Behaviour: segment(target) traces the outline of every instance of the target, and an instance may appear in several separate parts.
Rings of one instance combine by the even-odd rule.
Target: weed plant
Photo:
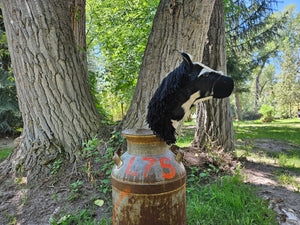
[[[69,214],[67,214],[63,216],[59,219],[53,219],[52,221],[48,221],[53,225],[68,225],[72,224],[81,225],[111,225],[112,223],[112,219],[103,218],[99,221],[93,218],[93,212],[94,208],[92,211],[90,211],[86,209],[81,210],[81,211],[71,215]]]

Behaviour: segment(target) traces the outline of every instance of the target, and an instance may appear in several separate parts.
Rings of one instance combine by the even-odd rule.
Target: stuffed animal
[[[178,123],[189,115],[190,109],[197,102],[213,98],[224,98],[229,96],[233,92],[234,84],[232,78],[225,76],[222,72],[214,70],[200,63],[193,63],[190,57],[187,53],[182,52],[181,54],[183,61],[175,70],[169,73],[162,81],[160,85],[154,94],[148,106],[148,112],[146,120],[154,134],[165,141],[169,145],[176,142],[176,128]]]

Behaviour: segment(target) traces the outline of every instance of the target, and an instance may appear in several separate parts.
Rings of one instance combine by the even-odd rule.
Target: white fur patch
[[[188,100],[189,101],[187,101],[182,105],[181,106],[184,110],[185,113],[183,118],[180,121],[183,120],[185,120],[189,114],[191,105],[193,105],[195,100],[200,97],[200,94],[198,90],[196,93],[192,94]],[[177,125],[178,127],[179,121],[176,120],[172,120],[172,124],[175,129],[176,129]]]
[[[199,77],[205,73],[208,72],[213,72],[221,74],[219,75],[224,75],[223,71],[216,71],[205,65],[201,63],[196,63],[194,64],[198,64],[202,67],[204,68],[200,71],[200,72],[198,76]]]
[[[207,97],[206,97],[199,99],[194,102],[194,104],[207,100],[214,98],[212,97],[214,96],[209,96]]]
[[[190,96],[189,100],[184,103],[181,107],[183,108],[185,113],[183,118],[179,121],[175,120],[172,120],[172,124],[175,129],[178,127],[180,121],[185,120],[188,116],[190,112],[190,109],[192,105],[202,101],[208,100],[213,98],[212,96],[208,96],[208,97],[201,98],[197,100],[196,99],[200,97],[200,94],[198,90],[197,92]]]

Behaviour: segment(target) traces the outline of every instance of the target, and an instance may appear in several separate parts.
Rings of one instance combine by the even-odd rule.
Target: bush
[[[262,115],[263,113],[263,117],[262,121],[265,122],[272,122],[274,119],[273,115],[274,113],[274,107],[267,105],[263,104],[260,109],[259,111]]]
[[[2,69],[0,69],[0,136],[8,135],[12,135],[16,133],[18,128],[22,127],[22,121],[21,114],[19,109],[18,104],[16,89],[14,82],[14,78],[13,78],[12,74]]]

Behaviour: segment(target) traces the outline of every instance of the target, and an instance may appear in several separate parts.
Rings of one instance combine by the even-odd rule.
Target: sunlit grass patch
[[[297,168],[300,168],[300,149],[291,149],[286,153],[281,153],[275,158],[278,160],[278,164],[281,166]]]
[[[281,140],[293,143],[293,144],[300,145],[300,120],[296,118],[296,119],[275,120],[274,122],[270,123],[263,123],[260,121],[242,121],[234,122],[235,138],[244,140],[247,139],[258,139],[262,138],[266,139]]]
[[[275,173],[276,177],[277,177],[278,183],[285,187],[290,186],[290,188],[294,190],[294,191],[299,193],[300,191],[300,177],[298,176],[292,175],[289,170],[279,168]]]
[[[5,159],[9,156],[12,151],[14,147],[2,147],[4,148],[0,148],[0,161],[1,161]]]
[[[191,143],[194,139],[195,129],[191,128],[187,128],[188,126],[192,126],[196,125],[196,122],[194,121],[190,121],[192,122],[185,122],[181,132],[176,142],[176,146],[177,145],[180,147],[186,147],[191,145]]]

